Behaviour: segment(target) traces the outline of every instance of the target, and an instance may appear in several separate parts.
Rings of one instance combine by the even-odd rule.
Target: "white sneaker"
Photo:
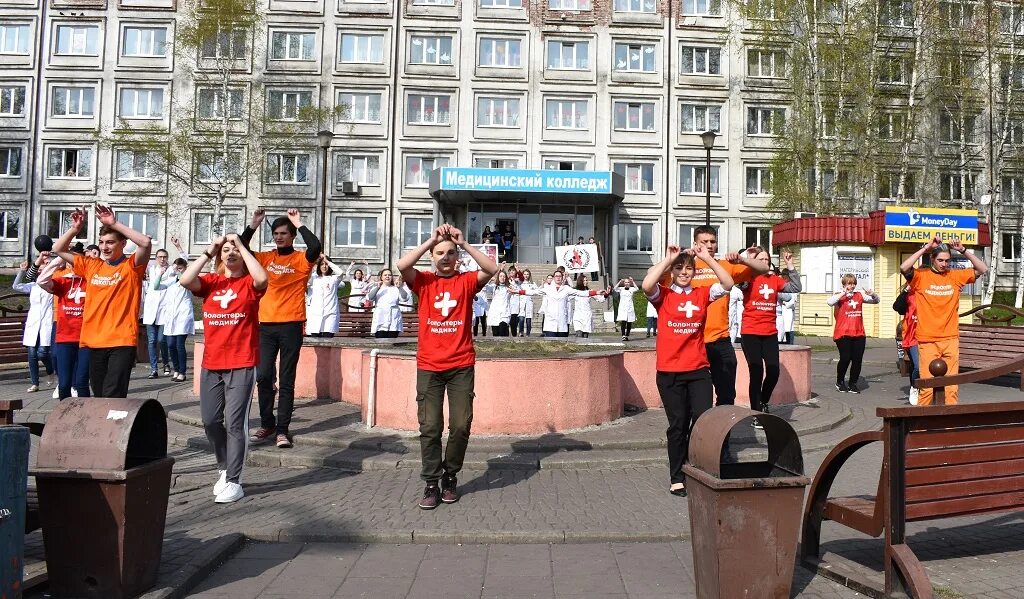
[[[909,401],[911,405],[918,405],[919,399],[919,389],[915,387],[911,387],[909,393]]]
[[[72,387],[71,390],[71,397],[74,398],[78,398],[79,396],[77,389],[74,387]]]
[[[26,393],[33,393],[38,391],[40,386],[33,384],[26,391]]]
[[[213,488],[213,494],[216,496],[221,494],[225,490],[227,483],[226,474],[226,470],[220,470],[220,476],[218,480],[215,484]]]
[[[244,497],[244,493],[240,484],[226,481],[224,490],[216,496],[215,501],[217,503],[231,503],[239,500]]]
[[[52,399],[58,399],[59,397],[59,390],[58,388],[54,388],[54,390],[52,394]]]

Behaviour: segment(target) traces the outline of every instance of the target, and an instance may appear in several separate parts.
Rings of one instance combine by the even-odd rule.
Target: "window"
[[[358,247],[377,247],[377,217],[336,216],[334,221],[333,244],[339,247],[353,246]]]
[[[721,106],[715,106],[696,104],[683,104],[681,107],[681,133],[702,133],[709,130],[716,131],[721,131]]]
[[[22,149],[19,147],[0,147],[0,177],[17,178],[22,176]]]
[[[159,238],[159,223],[160,217],[157,212],[127,211],[119,210],[117,213],[119,221],[123,223],[127,226],[148,236],[155,241]]]
[[[904,112],[897,112],[889,111],[879,113],[878,135],[880,139],[889,140],[897,140],[901,139],[906,129],[906,120],[907,114]]]
[[[549,9],[552,10],[575,11],[587,11],[591,10],[591,0],[549,0]]]
[[[913,27],[913,0],[880,0],[879,13],[879,20],[882,25],[893,27]]]
[[[163,89],[157,88],[122,88],[120,93],[119,114],[120,118],[161,118],[163,114]]]
[[[748,107],[747,132],[750,135],[779,135],[785,124],[785,108]]]
[[[215,229],[213,225],[213,213],[196,213],[193,215],[192,238],[192,243],[197,245],[202,244],[209,244],[217,237],[226,233],[235,232],[240,232],[242,229],[241,218],[239,214],[235,213],[222,213],[219,220],[219,227]]]
[[[519,126],[520,98],[489,97],[479,97],[477,111],[477,125],[481,127],[499,127],[514,128]]]
[[[898,197],[900,178],[900,172],[883,172],[879,174],[879,199],[894,199]],[[904,199],[911,199],[916,198],[915,187],[915,178],[913,173],[907,173],[904,185]]]
[[[310,158],[309,154],[292,154],[270,153],[267,157],[266,168],[268,184],[305,184],[309,182],[308,178]]]
[[[682,11],[684,16],[721,16],[721,0],[682,0]]]
[[[707,169],[705,164],[680,164],[680,188],[679,192],[686,195],[697,194],[702,195],[706,194],[706,177]],[[714,165],[711,168],[711,175],[710,182],[712,194],[719,194],[720,166]]]
[[[315,32],[299,31],[274,31],[271,35],[271,59],[276,60],[314,60]]]
[[[844,109],[841,116],[839,109],[833,106],[827,106],[823,109],[821,128],[823,138],[830,139],[837,139],[841,136],[845,139],[850,139],[849,128],[849,123],[853,122],[852,110],[848,109]]]
[[[1015,60],[1004,59],[1000,61],[1000,84],[1003,89],[1008,89],[1019,90],[1024,89],[1024,59],[1018,58]]]
[[[1021,236],[1019,233],[1003,233],[1001,248],[1003,261],[1012,262],[1020,262]]]
[[[116,153],[116,164],[115,179],[119,181],[148,181],[157,180],[161,177],[158,171],[159,157],[156,153],[136,150],[117,149]]]
[[[225,29],[207,38],[202,45],[201,57],[208,59],[224,59],[233,60],[244,59],[247,49],[247,34],[245,29]]]
[[[277,120],[290,121],[299,119],[302,115],[302,110],[311,108],[312,102],[312,91],[292,91],[268,90],[268,111],[270,118]]]
[[[122,48],[122,55],[128,57],[161,57],[166,56],[166,40],[167,30],[163,27],[125,27]]]
[[[545,159],[542,167],[546,170],[567,170],[582,171],[588,169],[588,162],[584,160],[571,160]]]
[[[71,228],[71,216],[75,209],[62,210],[56,209],[54,210],[46,210],[44,213],[44,224],[45,230],[42,232],[55,239],[59,238],[66,231]],[[88,239],[89,223],[91,219],[87,218],[84,226],[74,239],[84,241]]]
[[[549,129],[586,129],[588,125],[587,111],[589,103],[585,100],[570,100],[548,99],[546,105],[545,127]]]
[[[828,198],[837,196],[845,198],[848,194],[848,173],[844,171],[840,170],[837,180],[835,169],[823,169],[822,190],[822,195]],[[815,169],[808,169],[807,173],[807,189],[809,193],[814,193],[817,186],[817,175]]]
[[[1024,120],[1021,120],[1020,117],[1014,118],[1010,116],[1005,124],[1005,143],[1019,145],[1024,144]]]
[[[680,73],[685,74],[721,75],[721,49],[717,47],[683,46],[681,49],[681,54]]]
[[[521,66],[521,40],[517,39],[489,38],[481,38],[480,43],[478,65],[486,67],[517,68]]]
[[[449,6],[454,6],[454,0],[413,0],[413,5],[426,5]]]
[[[656,13],[656,4],[655,0],[614,0],[613,8],[615,12],[639,13]]]
[[[450,125],[450,96],[440,95],[410,94],[408,102],[408,111],[407,120],[408,124],[425,125]]]
[[[654,131],[654,102],[614,102],[614,127],[617,130],[636,131]]]
[[[975,131],[976,115],[965,115],[951,114],[946,111],[940,112],[940,139],[944,142],[961,143],[975,143]]]
[[[618,250],[621,252],[641,252],[650,253],[653,249],[653,224],[649,223],[620,223],[618,233]]]
[[[748,13],[753,19],[768,20],[776,20],[776,8],[774,0],[747,0],[746,2]]]
[[[747,74],[749,77],[762,78],[781,78],[786,76],[787,56],[785,51],[779,50],[749,49],[747,53]]]
[[[429,36],[413,35],[411,39],[409,64],[452,65],[452,36]]]
[[[384,36],[380,34],[353,34],[347,33],[341,35],[341,63],[364,63],[383,64],[383,46]]]
[[[340,154],[335,156],[336,186],[340,188],[344,182],[353,182],[363,186],[371,185],[375,186],[380,185],[380,158],[375,155],[344,155]]]
[[[19,85],[17,86],[6,86],[0,87],[0,117],[19,117],[25,115],[25,110],[26,88]]]
[[[548,56],[547,65],[549,69],[568,70],[589,70],[589,41],[564,41],[550,40],[547,42]]]
[[[1000,199],[1005,203],[1012,204],[1019,204],[1024,198],[1024,176],[1003,176],[1001,180],[999,195]]]
[[[406,160],[405,179],[407,187],[426,187],[429,182],[429,176],[432,171],[438,168],[442,168],[448,166],[449,160],[447,157],[428,157],[408,156]]]
[[[748,226],[744,228],[745,236],[745,247],[762,247],[771,252],[771,229],[767,227]]]
[[[945,24],[950,28],[955,29],[967,29],[972,27],[974,18],[974,6],[972,3],[953,1],[944,1],[939,3],[939,8],[940,16]]]
[[[403,248],[413,248],[418,246],[426,239],[431,236],[433,230],[431,218],[407,218],[404,220],[403,235]]]
[[[17,240],[19,237],[20,213],[16,210],[5,209],[0,211],[0,239],[7,240]]]
[[[480,157],[474,159],[474,167],[479,168],[506,169],[514,169],[518,168],[519,163],[518,159],[512,158],[497,159],[487,158],[478,158]]]
[[[479,6],[483,7],[496,8],[512,8],[517,9],[522,8],[522,0],[480,0]]]
[[[381,123],[381,93],[356,93],[338,92],[338,105],[340,109],[339,121],[353,123]]]
[[[201,182],[231,182],[240,181],[242,174],[242,157],[240,152],[232,151],[225,156],[222,152],[207,151],[199,153],[197,158],[198,166],[198,177]]]
[[[91,178],[92,156],[92,150],[87,148],[78,149],[72,148],[50,148],[48,152],[47,173],[48,178]]]
[[[198,116],[202,119],[209,119],[224,118],[225,113],[229,119],[241,119],[243,115],[243,89],[228,89],[226,99],[223,90],[214,88],[200,88],[198,95]]]
[[[973,75],[975,69],[976,59],[971,57],[957,56],[941,56],[939,62],[939,74],[945,84],[951,86],[960,86],[970,83],[970,79]]]
[[[59,55],[99,56],[99,28],[95,26],[67,25],[58,25],[57,30],[57,39],[55,53]]]
[[[973,174],[949,173],[940,173],[940,198],[944,201],[965,201],[974,199],[974,190],[975,178]]]
[[[1002,33],[1009,34],[1020,35],[1024,34],[1024,7],[1018,6],[1004,5],[1000,7],[1001,14],[1000,23],[1000,29]]]
[[[909,79],[910,66],[909,61],[906,57],[896,56],[886,56],[881,58],[878,69],[879,77],[879,82],[884,84],[901,85],[908,83]]]
[[[92,117],[94,113],[94,89],[90,87],[76,87],[54,86],[52,92],[52,116],[59,117]]]
[[[760,196],[771,194],[771,172],[769,168],[765,167],[746,167],[746,194]]]
[[[25,24],[0,24],[0,54],[19,54],[24,55],[29,53],[29,25]]]
[[[654,163],[633,163],[617,162],[613,164],[613,170],[624,177],[626,192],[637,193],[654,192]]]
[[[655,60],[656,56],[654,44],[636,44],[616,43],[614,50],[615,70],[621,71],[638,72],[655,72]]]
[[[694,230],[699,226],[703,226],[703,222],[701,225],[697,225],[686,223],[679,223],[677,242],[681,247],[689,247],[693,245],[694,241]],[[716,238],[721,238],[721,227],[716,225],[711,225],[715,232]]]

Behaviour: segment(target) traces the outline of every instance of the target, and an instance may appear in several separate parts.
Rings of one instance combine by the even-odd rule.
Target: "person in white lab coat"
[[[618,304],[616,312],[616,321],[620,323],[622,338],[623,341],[628,341],[633,323],[636,319],[635,309],[633,301],[633,295],[639,290],[632,277],[627,277],[619,280],[614,290],[618,295]]]
[[[48,379],[47,386],[54,386],[53,371],[50,351],[53,329],[53,296],[34,282],[27,283],[23,282],[30,263],[23,261],[12,285],[13,291],[29,294],[29,306],[22,343],[28,350],[29,373],[31,386],[26,391],[30,393],[39,391],[39,361],[43,363]],[[41,252],[35,263],[38,269],[49,263],[49,252]]]
[[[740,285],[736,285],[730,290],[729,303],[729,326],[730,338],[732,343],[737,343],[740,337],[743,309],[743,286],[745,283]]]
[[[316,337],[332,337],[338,332],[339,308],[338,290],[344,274],[339,267],[328,260],[322,253],[320,258],[312,271],[308,282],[306,302],[306,334]]]
[[[185,381],[185,372],[187,368],[186,342],[187,336],[194,333],[194,322],[193,293],[179,283],[179,278],[184,272],[188,264],[185,258],[177,258],[172,265],[173,280],[168,284],[160,279],[154,280],[151,289],[163,294],[160,311],[160,317],[156,324],[162,327],[163,335],[167,342],[173,369],[171,379],[180,382]]]
[[[529,295],[524,295],[520,297],[519,323],[519,336],[523,336],[530,337],[532,330],[532,322],[534,311],[534,299]],[[522,271],[523,280],[520,284],[520,288],[534,291],[537,287],[532,278],[532,273],[528,268]]]
[[[649,300],[646,307],[646,337],[649,338],[652,336],[652,331],[655,338],[657,335],[657,310]]]
[[[568,337],[569,325],[569,313],[568,306],[570,298],[580,295],[588,296],[607,295],[607,291],[581,290],[574,289],[568,285],[564,284],[563,271],[556,270],[551,284],[532,291],[521,289],[516,292],[522,295],[542,295],[546,300],[544,307],[545,314],[543,326],[543,336],[548,337]]]
[[[512,296],[516,291],[512,288],[508,273],[503,270],[499,270],[494,279],[485,286],[485,291],[489,290],[492,296],[486,317],[494,337],[509,337],[510,303],[515,300],[518,309],[518,297]]]
[[[168,250],[161,248],[155,252],[155,261],[147,267],[146,276],[147,284],[143,286],[142,324],[146,326],[148,342],[148,351],[151,371],[148,378],[155,379],[159,376],[158,369],[161,357],[163,361],[164,369],[163,375],[167,376],[171,375],[168,343],[158,322],[162,319],[161,310],[164,293],[168,286],[176,280],[174,269],[170,266]]]
[[[365,295],[369,284],[368,266],[365,261],[363,262],[364,268],[356,268],[354,261],[350,263],[343,276],[350,284],[349,296],[346,301],[350,311],[361,311],[368,300]]]
[[[794,293],[778,293],[777,319],[778,337],[779,342],[785,344],[794,344],[794,338],[795,312],[799,295]]]
[[[386,268],[381,270],[379,275],[380,283],[367,287],[367,298],[374,303],[371,333],[377,338],[396,338],[402,332],[402,314],[398,303],[410,301],[410,297],[406,288],[396,286],[391,270]]]
[[[482,290],[474,296],[473,307],[473,315],[474,319],[473,328],[473,335],[477,337],[479,329],[482,329],[482,336],[487,337],[487,318],[486,314],[489,306]]]
[[[576,278],[575,291],[580,291],[589,292],[584,294],[578,293],[572,297],[573,313],[572,319],[573,329],[578,337],[588,338],[593,331],[593,312],[591,304],[592,297],[602,304],[604,301],[604,295],[599,295],[591,296],[588,284],[588,277],[584,274],[579,274]]]
[[[547,297],[542,295],[540,305],[538,312],[541,316],[541,320],[542,332],[543,330],[543,326],[546,319]],[[551,285],[554,279],[552,275],[547,275],[544,282],[544,286]],[[528,290],[529,291],[523,295],[529,296],[536,295],[536,292],[541,288],[539,287]]]

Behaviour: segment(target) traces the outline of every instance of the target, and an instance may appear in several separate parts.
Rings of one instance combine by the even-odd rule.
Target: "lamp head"
[[[333,132],[329,130],[322,130],[317,133],[318,142],[320,148],[325,149],[329,147],[334,136]]]
[[[715,131],[709,130],[700,134],[705,149],[709,150],[713,148],[716,138],[718,134]]]

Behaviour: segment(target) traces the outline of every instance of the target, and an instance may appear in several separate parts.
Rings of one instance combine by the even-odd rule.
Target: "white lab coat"
[[[729,325],[730,339],[734,344],[740,336],[743,309],[743,293],[741,287],[737,285],[732,288],[730,292],[729,303]]]
[[[532,319],[534,312],[534,300],[532,296],[528,295],[524,295],[519,297],[520,303],[519,313],[521,319]],[[531,281],[524,281],[520,286],[520,288],[529,292],[537,289],[537,286]]]
[[[487,314],[488,304],[486,299],[482,293],[479,293],[474,296],[473,307],[473,314],[474,318],[478,318]]]
[[[367,290],[369,273],[364,271],[363,273],[364,277],[360,282],[350,277],[351,272],[355,270],[354,266],[350,265],[344,274],[344,279],[350,283],[350,295],[346,302],[349,307],[361,307],[366,299],[365,295],[356,295],[359,294],[365,294]]]
[[[367,297],[375,303],[371,325],[371,334],[381,331],[402,331],[402,317],[399,303],[409,301],[408,292],[403,288],[396,286],[381,286],[375,285],[368,288]]]
[[[573,309],[572,320],[573,330],[578,333],[593,333],[593,312],[591,302],[592,297],[589,294],[589,290],[581,290],[587,292],[587,295],[578,294],[573,297]],[[592,298],[600,303],[604,303],[604,297],[599,295]]]
[[[186,288],[181,286],[176,276],[169,284],[162,284],[154,290],[151,285],[150,290],[162,294],[158,318],[154,324],[163,326],[163,335],[168,336],[189,335],[194,333],[194,325],[193,294]]]
[[[29,308],[22,343],[25,347],[50,346],[52,342],[53,324],[53,296],[38,286],[35,282],[27,283],[22,283],[22,279],[25,273],[19,270],[12,285],[13,290],[20,293],[29,294]]]
[[[337,266],[328,262],[332,275],[320,275],[315,272],[311,273],[307,288],[306,305],[306,333],[338,333],[339,308],[338,291],[341,282],[342,274]]]
[[[657,310],[649,300],[646,307],[646,318],[650,319],[653,318],[657,318],[658,314]]]
[[[544,298],[544,315],[543,332],[568,332],[570,319],[569,310],[569,299],[581,294],[589,296],[590,290],[576,290],[566,285],[559,287],[551,284],[539,289],[525,292],[530,295],[542,294]]]
[[[619,303],[617,308],[615,321],[619,322],[623,321],[631,323],[636,320],[635,308],[633,301],[633,296],[639,289],[635,287],[618,287],[614,290],[619,294]]]
[[[493,283],[487,283],[491,287],[492,297],[487,313],[488,326],[497,326],[501,323],[508,323],[510,319],[510,303],[515,302],[518,308],[519,298],[510,294],[510,289],[505,286],[499,286]]]
[[[777,313],[777,335],[780,342],[785,340],[786,333],[794,330],[795,312],[795,307],[797,302],[798,294],[792,293],[780,293],[778,296]]]
[[[142,310],[142,322],[146,325],[158,324],[161,319],[161,308],[165,292],[177,278],[173,264],[169,263],[165,272],[161,275],[159,266],[154,262],[147,267],[147,281],[144,288],[144,296]],[[183,255],[184,260],[188,260],[187,255]]]

